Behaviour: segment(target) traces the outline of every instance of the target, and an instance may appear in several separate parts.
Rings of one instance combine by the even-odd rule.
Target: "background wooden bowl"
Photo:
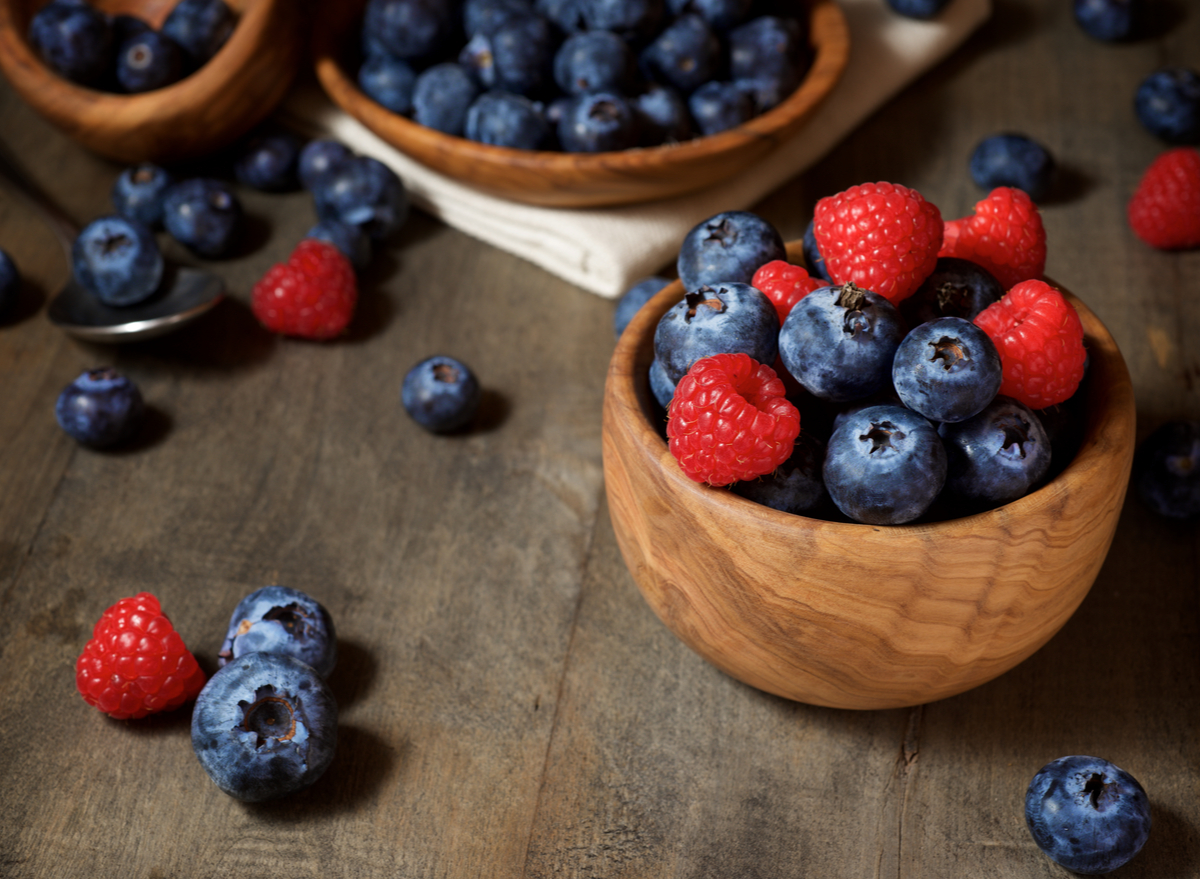
[[[22,98],[70,137],[100,155],[129,165],[141,161],[165,162],[203,156],[233,142],[265,118],[285,95],[305,55],[304,4],[301,0],[226,0],[239,17],[238,25],[223,48],[203,68],[169,87],[132,96],[98,91],[73,84],[46,67],[27,42],[29,21],[45,0],[0,0],[0,68]],[[94,5],[109,13],[132,13],[158,27],[177,0],[95,0]]]
[[[341,0],[322,4],[312,40],[317,78],[332,101],[386,142],[435,171],[486,192],[528,204],[567,207],[614,205],[649,201],[697,190],[721,181],[768,155],[803,126],[840,78],[849,57],[849,33],[844,16],[834,0],[814,0],[810,5],[810,36],[816,51],[813,65],[799,88],[785,102],[736,129],[678,144],[594,154],[520,150],[491,146],[444,134],[386,110],[363,93],[356,84],[360,21],[366,0]]]
[[[957,694],[995,678],[1035,652],[1060,629],[1088,593],[1108,551],[1123,503],[1135,444],[1135,409],[1131,380],[1119,349],[1096,315],[1069,293],[1083,321],[1090,358],[1083,442],[1072,462],[1050,483],[1026,497],[986,513],[937,523],[882,527],[824,521],[786,514],[693,481],[683,474],[651,420],[653,409],[646,374],[653,355],[653,332],[661,315],[683,296],[677,281],[641,309],[618,343],[607,375],[603,413],[603,460],[610,515],[623,557],[643,596],[666,626],[702,657],[744,683],[796,701],[839,708],[874,709],[916,705]],[[793,261],[800,261],[798,245],[791,247]]]

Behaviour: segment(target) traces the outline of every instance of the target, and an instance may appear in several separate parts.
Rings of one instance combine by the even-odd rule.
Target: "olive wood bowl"
[[[1111,335],[1092,311],[1065,290],[1081,316],[1090,360],[1083,410],[1087,413],[1078,452],[1050,483],[1019,500],[978,515],[924,524],[881,527],[793,516],[693,481],[683,474],[656,427],[647,376],[657,321],[684,293],[675,281],[642,308],[624,332],[611,359],[603,403],[603,462],[610,516],[622,555],[647,604],[676,636],[713,665],[750,686],[803,703],[850,709],[881,709],[921,704],[958,694],[995,678],[1033,654],[1063,626],[1089,591],[1110,547],[1126,491],[1135,442],[1135,399],[1127,367]],[[799,244],[789,245],[792,261],[801,262]]]
[[[304,4],[298,0],[226,0],[238,17],[237,26],[222,49],[200,69],[172,85],[157,90],[131,95],[99,91],[73,84],[45,65],[26,41],[30,20],[45,0],[0,0],[0,68],[15,90],[31,107],[77,142],[101,156],[127,164],[148,161],[163,163],[205,156],[235,141],[267,116],[286,93],[305,56]],[[158,28],[178,0],[92,0],[92,5],[110,14],[133,13]]]
[[[394,113],[367,97],[357,86],[358,30],[366,0],[342,0],[321,5],[312,40],[316,77],[332,101],[384,141],[430,169],[473,188],[514,201],[541,206],[586,207],[638,203],[674,196],[708,187],[756,163],[784,143],[804,125],[839,80],[849,58],[849,33],[845,17],[835,0],[813,0],[810,5],[810,40],[815,50],[814,62],[798,89],[784,102],[738,128],[676,144],[592,154],[523,150],[493,146],[442,133]]]

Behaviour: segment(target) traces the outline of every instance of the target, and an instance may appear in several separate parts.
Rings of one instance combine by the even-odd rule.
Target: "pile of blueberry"
[[[29,44],[50,68],[74,83],[98,90],[126,93],[141,93],[168,86],[204,66],[223,45],[237,25],[237,17],[224,0],[182,0],[170,11],[159,30],[132,14],[109,15],[84,0],[51,0],[32,17],[28,33]]]
[[[391,111],[442,132],[488,144],[522,149],[600,152],[677,142],[730,129],[776,106],[799,86],[812,61],[805,0],[368,0],[361,28],[361,59],[356,78],[364,93]]]

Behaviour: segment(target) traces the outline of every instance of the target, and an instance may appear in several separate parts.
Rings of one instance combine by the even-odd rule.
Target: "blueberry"
[[[74,276],[78,283],[105,304],[115,306],[127,306],[146,300],[158,290],[164,271],[164,261],[152,230],[144,224],[119,215],[106,215],[91,222],[82,229],[72,245],[72,264]]]
[[[407,218],[410,204],[407,191],[399,177],[387,166],[370,156],[351,156],[333,167],[328,174],[321,177],[312,192],[318,216],[322,220],[336,220],[360,227],[375,242],[380,242],[400,229]]]
[[[1200,141],[1200,74],[1188,68],[1175,67],[1158,69],[1147,76],[1139,85],[1135,94],[1135,112],[1142,125],[1151,133],[1165,141],[1176,144],[1188,144]]]
[[[184,180],[169,188],[165,194],[163,204],[163,224],[167,232],[176,240],[200,256],[214,258],[227,254],[241,229],[243,220],[243,209],[240,201],[229,184],[215,178],[197,177]]]
[[[450,43],[456,33],[454,6],[442,0],[369,0],[364,13],[363,32],[370,35],[392,55],[407,61],[423,63],[441,54]]]
[[[294,794],[311,786],[326,771],[336,753],[338,706],[328,686],[312,667],[290,655],[252,651],[228,663],[211,677],[196,699],[191,722],[191,739],[195,754],[213,782],[224,792],[240,801],[259,802]]]
[[[1089,756],[1068,756],[1052,761],[1040,769],[1030,782],[1025,798],[1024,811],[1027,825],[1036,844],[1051,859],[1068,870],[1087,875],[1105,874],[1117,869],[1134,857],[1146,843],[1151,827],[1150,805],[1146,792],[1138,781],[1126,771],[1103,759]]]
[[[685,141],[693,137],[692,120],[686,102],[676,88],[669,85],[650,83],[633,98],[632,104],[639,133],[639,143],[643,146],[654,146]]]
[[[773,472],[757,479],[735,483],[732,489],[739,496],[779,511],[798,515],[813,514],[820,511],[829,499],[822,472],[826,445],[802,431],[790,457]]]
[[[113,66],[114,42],[110,18],[87,4],[53,0],[36,12],[31,20],[28,35],[30,45],[46,64],[65,78],[81,85],[97,87],[103,83]]]
[[[117,213],[152,228],[159,226],[162,221],[165,192],[175,183],[173,176],[163,168],[153,163],[144,162],[134,166],[125,168],[116,178],[111,194],[111,200]]]
[[[665,411],[669,408],[677,384],[667,374],[660,360],[656,356],[651,362],[648,373],[649,385],[653,396],[660,407]]]
[[[755,97],[751,90],[754,82],[741,83],[718,81],[709,81],[693,91],[688,99],[689,110],[701,135],[712,135],[737,127],[755,116]]]
[[[768,261],[788,259],[782,237],[776,228],[761,216],[747,211],[723,211],[697,224],[684,237],[677,259],[677,272],[686,290],[693,290],[705,284],[711,285],[727,282],[750,283],[755,272]]]
[[[751,285],[740,283],[727,283],[697,288],[689,292],[660,318],[654,337],[654,351],[670,381],[677,383],[698,359],[720,353],[745,353],[761,364],[773,365],[778,354],[779,323],[776,311],[765,295]]]
[[[534,0],[534,10],[553,24],[562,32],[568,34],[586,29],[582,8],[585,0]]]
[[[281,192],[295,189],[299,184],[297,171],[299,155],[302,145],[298,137],[286,132],[270,132],[254,136],[241,144],[234,163],[234,172],[237,180],[248,187],[269,192]]]
[[[464,134],[470,140],[492,145],[518,149],[535,150],[545,149],[551,141],[551,129],[539,105],[524,96],[498,90],[483,92],[472,104],[468,111]]]
[[[160,31],[180,46],[194,67],[202,66],[220,50],[235,29],[237,20],[231,8],[222,0],[180,0],[163,21]]]
[[[139,389],[133,381],[107,366],[85,371],[62,390],[56,402],[55,413],[59,426],[77,442],[95,448],[109,448],[134,437],[143,420],[145,406]]]
[[[496,88],[533,98],[543,96],[553,84],[553,70],[555,55],[559,45],[557,34],[547,19],[536,15],[514,19],[500,26],[490,35],[478,34],[470,41],[491,63],[479,68],[481,81],[486,88]]]
[[[336,219],[321,220],[307,231],[305,237],[326,241],[338,248],[358,271],[364,270],[370,263],[373,253],[373,246],[370,238],[362,228]]]
[[[1076,23],[1087,34],[1095,39],[1106,42],[1116,42],[1128,40],[1136,36],[1139,30],[1144,12],[1143,0],[1073,0],[1073,12]]]
[[[1000,387],[1002,372],[1000,357],[990,337],[970,321],[957,317],[943,317],[916,326],[904,337],[894,355],[892,371],[893,385],[902,402],[909,408],[935,422],[959,422],[976,415],[993,400]]]
[[[19,269],[9,253],[0,248],[0,322],[4,322],[12,316],[19,298],[22,281]]]
[[[614,313],[614,328],[615,336],[619,339],[630,322],[643,305],[671,282],[667,279],[659,276],[650,276],[638,280],[627,289],[618,300]]]
[[[568,107],[557,128],[558,141],[564,151],[593,153],[623,150],[636,146],[638,142],[637,120],[630,104],[624,97],[612,92],[596,92],[577,96]]]
[[[360,66],[357,77],[358,85],[364,93],[382,106],[396,114],[407,115],[412,112],[413,105],[412,101],[417,73],[409,63],[384,52],[376,52],[368,55]]]
[[[1141,442],[1135,456],[1132,483],[1141,501],[1155,514],[1174,519],[1192,519],[1200,517],[1200,420],[1172,420],[1159,426]]]
[[[455,358],[439,355],[425,359],[410,369],[403,379],[401,391],[402,404],[407,413],[419,424],[431,432],[440,433],[453,431],[465,427],[476,416],[481,400],[481,388],[475,375],[465,364]]]
[[[1005,291],[997,279],[987,270],[975,262],[955,257],[940,257],[936,262],[934,270],[910,297],[901,302],[900,311],[910,326],[914,327],[921,323],[943,317],[958,317],[971,321],[982,311],[1002,298]]]
[[[591,91],[614,91],[624,94],[628,93],[634,76],[634,57],[627,43],[613,32],[601,30],[583,32],[569,36],[560,46],[554,58],[553,69],[555,82],[565,94],[578,95]]]
[[[318,184],[319,180],[341,163],[353,157],[353,151],[340,141],[329,139],[315,139],[304,145],[299,154],[297,172],[301,185],[306,189],[312,191]]]
[[[928,420],[902,406],[880,405],[860,409],[836,427],[829,440],[822,472],[825,485],[836,506],[851,519],[864,524],[891,525],[912,521],[926,512],[941,491],[946,475],[946,452],[936,430]]]
[[[337,662],[336,630],[331,616],[323,605],[310,595],[286,586],[270,585],[250,593],[241,600],[232,614],[224,641],[218,655],[218,666],[222,667],[237,658],[252,652],[283,653],[310,665],[321,677],[328,678]]]
[[[722,44],[703,19],[696,15],[686,14],[678,17],[659,34],[640,54],[639,61],[649,79],[672,85],[685,96],[718,75],[722,61]]]
[[[799,85],[809,64],[809,51],[805,41],[805,30],[796,18],[764,15],[756,18],[732,30],[729,35],[730,78],[744,90],[749,89],[755,100],[755,112],[761,113],[775,106],[791,95]]]
[[[754,0],[667,0],[668,11],[676,16],[686,12],[698,15],[717,33],[725,33],[748,19],[754,9]]]
[[[148,29],[119,43],[117,51],[116,79],[121,88],[127,93],[139,93],[162,88],[177,81],[182,77],[184,69],[184,56],[182,50],[173,40],[157,31]]]
[[[1035,203],[1041,201],[1050,193],[1056,172],[1056,162],[1047,148],[1025,135],[1017,133],[1003,133],[986,137],[974,149],[969,160],[970,175],[977,186],[988,192],[997,187],[1013,187],[1025,191]]]
[[[633,44],[643,43],[657,32],[664,16],[664,0],[582,0],[581,7],[584,23],[587,29],[612,31]]]
[[[1040,483],[1049,470],[1052,460],[1052,447],[1038,416],[1018,401],[1000,395],[975,416],[956,423],[942,423],[938,429],[947,453],[947,477],[945,488],[947,493],[975,508],[990,508],[1021,498]]]
[[[464,0],[461,11],[464,31],[468,38],[480,33],[489,34],[493,32],[500,26],[518,17],[527,16],[533,12],[533,8],[529,0]]]
[[[811,394],[825,401],[846,402],[866,398],[890,385],[895,352],[906,334],[906,326],[896,307],[882,297],[851,284],[819,288],[809,293],[794,306],[784,322],[779,333],[779,352],[785,368]]]
[[[480,87],[468,69],[460,63],[442,62],[425,69],[416,78],[413,93],[413,119],[420,124],[449,135],[463,136],[468,109],[480,92]]]
[[[815,238],[814,221],[810,219],[802,239],[802,252],[809,271],[811,275],[832,283],[832,279]]]
[[[949,0],[887,0],[887,4],[892,11],[902,16],[915,19],[924,20],[933,18],[946,6]]]

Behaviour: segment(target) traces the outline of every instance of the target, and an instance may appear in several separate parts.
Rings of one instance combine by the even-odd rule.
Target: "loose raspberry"
[[[773,260],[763,265],[755,272],[750,285],[765,294],[775,307],[781,326],[794,305],[808,293],[827,284],[820,278],[810,277],[806,269],[783,260]]]
[[[770,473],[790,456],[800,429],[800,412],[785,398],[783,383],[771,368],[742,353],[715,355],[698,360],[677,385],[669,410],[667,430],[670,449],[685,473],[693,480],[715,486],[724,486]]]
[[[303,338],[322,340],[337,336],[345,330],[353,315],[357,299],[356,277],[351,263],[334,245],[318,239],[304,238],[294,249],[287,262],[273,265],[255,285],[252,292],[252,310],[262,325],[270,331]]]
[[[174,709],[198,695],[205,683],[205,675],[161,608],[159,601],[151,594],[143,592],[131,598],[124,598],[106,610],[94,627],[93,634],[76,663],[76,681],[79,691],[88,703],[117,719],[137,719],[152,713]]]
[[[1187,146],[1165,151],[1153,161],[1143,176],[1128,205],[1128,220],[1135,234],[1143,241],[1153,247],[1165,250],[1187,249],[1200,247],[1200,152]]]
[[[1074,394],[1084,374],[1086,354],[1083,343],[1083,327],[1077,312],[1058,290],[1041,280],[1028,280],[1015,285],[1004,297],[981,312],[974,321],[992,340],[1000,354],[1003,376],[999,394],[1011,397],[1036,410],[1064,402]]]
[[[1042,278],[1046,259],[1046,235],[1039,211],[1028,194],[1017,188],[999,187],[992,190],[986,198],[976,203],[974,215],[947,222],[939,256],[963,258],[981,265],[994,275],[1006,290],[1023,281]]]
[[[876,293],[896,305],[911,295],[934,269],[943,236],[943,221],[939,210],[916,191],[897,184],[881,182],[862,184],[818,201],[814,213],[814,235],[830,276],[839,284],[852,283]]]

